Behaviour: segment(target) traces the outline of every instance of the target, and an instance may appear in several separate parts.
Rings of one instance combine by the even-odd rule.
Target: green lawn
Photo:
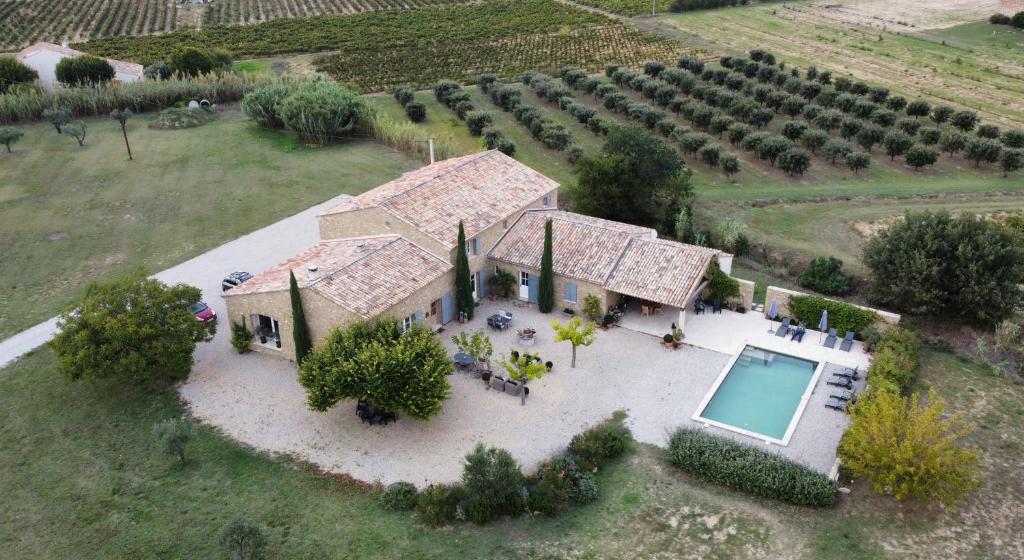
[[[129,162],[117,123],[110,119],[87,120],[89,135],[83,148],[45,123],[21,127],[25,135],[12,154],[0,153],[0,249],[4,256],[0,274],[0,339],[54,315],[75,299],[87,281],[115,277],[141,266],[154,273],[338,194],[362,192],[419,165],[417,161],[376,143],[362,141],[324,148],[308,148],[280,133],[256,129],[238,111],[229,111],[213,124],[186,130],[150,130],[146,125],[155,115],[136,117],[129,122],[129,136],[136,161]]]
[[[163,387],[123,388],[111,383],[73,383],[54,373],[54,356],[45,348],[0,371],[0,493],[5,497],[0,523],[0,558],[216,558],[216,536],[222,524],[239,517],[267,528],[271,558],[461,559],[750,558],[1014,558],[1021,544],[1011,536],[1024,520],[1024,482],[1019,476],[1019,458],[1024,446],[1024,387],[979,366],[933,350],[924,353],[921,387],[934,386],[978,427],[971,440],[984,449],[983,487],[954,513],[931,512],[874,496],[862,483],[834,509],[816,510],[757,499],[692,480],[663,464],[658,449],[643,445],[598,476],[602,496],[596,504],[569,510],[556,519],[522,517],[481,528],[468,524],[440,530],[423,527],[403,513],[384,513],[367,493],[341,479],[322,477],[287,459],[270,459],[203,427],[192,444],[184,467],[160,455],[150,435],[154,423],[183,413],[175,391]]]

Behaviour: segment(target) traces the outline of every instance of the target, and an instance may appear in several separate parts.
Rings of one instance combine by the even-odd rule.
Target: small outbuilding
[[[66,46],[45,42],[39,42],[22,50],[16,55],[17,59],[37,72],[39,85],[51,90],[57,86],[56,71],[57,64],[64,58],[74,58],[86,54]],[[136,81],[143,78],[143,65],[106,58],[107,62],[111,64],[115,72],[114,81],[124,83]]]

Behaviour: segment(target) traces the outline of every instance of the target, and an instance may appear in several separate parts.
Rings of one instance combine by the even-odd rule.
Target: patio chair
[[[779,337],[785,337],[788,332],[789,332],[791,323],[791,319],[787,317],[788,318],[784,318],[782,322],[774,334]]]
[[[834,377],[825,383],[832,386],[841,387],[848,390],[852,390],[852,383],[849,379],[841,377]]]
[[[841,390],[843,391],[835,392],[830,394],[830,399],[835,399],[843,401],[851,401],[855,397],[855,393],[850,390]]]
[[[825,407],[831,409],[840,411],[844,411],[848,403],[845,401],[830,398],[828,402],[826,402]]]
[[[843,351],[848,352],[851,350],[854,339],[854,335],[853,331],[847,331],[840,345],[840,350]]]
[[[713,313],[721,313],[722,311],[722,303],[720,299],[713,299],[712,302]]]
[[[694,300],[694,310],[695,314],[700,314],[705,312],[705,305],[702,299],[698,298],[699,299]]]
[[[837,338],[837,332],[836,328],[831,328],[828,333],[828,335],[824,341],[823,346],[830,348],[834,348]]]
[[[860,378],[858,368],[844,368],[840,371],[833,373],[833,376],[846,378],[852,380],[859,380]]]
[[[798,326],[793,332],[791,340],[798,343],[802,342],[802,339],[806,332],[805,324],[802,321]]]

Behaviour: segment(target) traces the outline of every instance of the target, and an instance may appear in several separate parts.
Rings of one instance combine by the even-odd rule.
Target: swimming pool
[[[810,395],[819,363],[751,346],[746,346],[726,367],[693,416],[695,420],[707,423],[784,445],[786,445]]]

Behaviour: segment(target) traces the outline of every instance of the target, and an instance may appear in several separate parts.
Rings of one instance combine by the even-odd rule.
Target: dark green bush
[[[89,86],[108,82],[114,79],[116,73],[108,60],[89,55],[85,55],[77,57],[69,57],[61,59],[57,64],[55,70],[55,75],[58,81],[69,86]]]
[[[851,278],[842,272],[843,261],[834,257],[815,257],[799,276],[799,286],[827,295],[848,295],[852,290]]]
[[[414,100],[414,91],[410,88],[405,86],[401,86],[396,88],[393,94],[397,102],[404,107]]]
[[[536,484],[527,498],[527,506],[531,512],[538,512],[544,515],[549,516],[556,514],[569,500],[570,493],[569,480],[559,472],[549,468],[543,468],[540,473]]]
[[[390,511],[404,511],[411,510],[416,506],[418,494],[416,487],[412,484],[407,482],[397,482],[389,485],[379,498],[380,504],[383,509]]]
[[[466,513],[473,522],[482,524],[494,519],[501,515],[520,515],[524,510],[525,505],[523,491],[526,480],[515,460],[507,450],[495,448],[488,448],[479,443],[472,452],[467,455],[463,473],[463,482],[468,498]]]
[[[809,325],[818,325],[823,309],[829,309],[829,326],[835,328],[841,335],[847,331],[860,332],[878,320],[878,316],[875,312],[850,304],[817,296],[807,295],[790,297],[788,304],[791,315],[796,319]]]
[[[13,86],[19,84],[31,84],[38,76],[37,72],[12,56],[2,56],[0,59],[0,94],[5,94]]]
[[[415,510],[420,520],[429,525],[438,526],[448,523],[456,519],[456,513],[458,509],[458,504],[466,497],[466,491],[461,485],[440,484],[429,486],[417,495]]]
[[[868,380],[871,385],[890,384],[903,393],[907,393],[915,381],[920,349],[920,340],[913,332],[899,327],[890,327],[880,338],[875,347],[875,351],[868,373]]]
[[[632,439],[630,432],[624,425],[622,415],[617,416],[573,437],[569,446],[569,450],[576,458],[580,466],[589,469],[594,469],[604,465],[608,461],[622,455],[626,450]]]
[[[824,474],[776,454],[734,441],[725,437],[712,434],[700,428],[683,427],[676,430],[669,440],[667,455],[670,464],[700,479],[756,495],[800,505],[831,506],[836,502],[837,483]]]
[[[489,126],[493,121],[493,117],[490,112],[482,111],[471,111],[465,114],[465,118],[468,129],[473,136],[480,136],[485,128]]]
[[[244,96],[241,103],[241,107],[248,117],[254,120],[258,126],[269,128],[279,129],[284,127],[284,123],[280,113],[280,106],[288,96],[292,93],[293,89],[286,84],[269,84],[250,91]]]
[[[404,108],[406,114],[410,121],[417,123],[424,121],[426,117],[426,106],[422,102],[411,101],[406,103]]]

